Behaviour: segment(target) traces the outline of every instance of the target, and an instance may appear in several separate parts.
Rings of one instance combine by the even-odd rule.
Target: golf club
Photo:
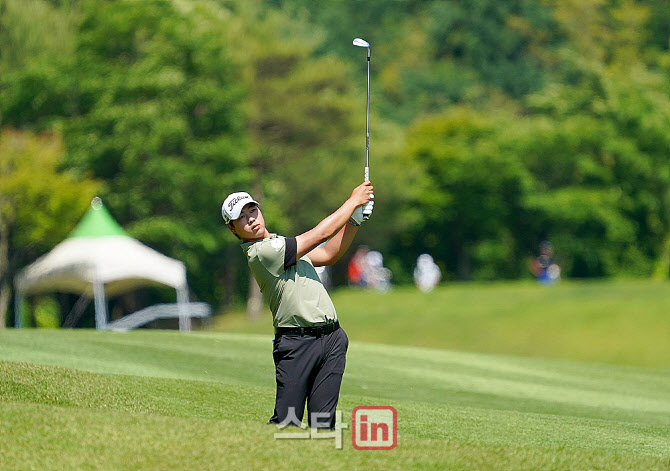
[[[370,59],[371,53],[370,44],[366,41],[360,38],[356,38],[352,41],[354,46],[367,48],[367,89],[366,112],[366,147],[364,180],[369,182],[369,112],[370,90]],[[363,208],[363,216],[365,220],[369,219],[372,211],[372,200]]]

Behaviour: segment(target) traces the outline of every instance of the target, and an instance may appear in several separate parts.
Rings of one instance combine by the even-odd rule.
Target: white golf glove
[[[362,206],[362,211],[364,216],[364,220],[368,219],[371,215],[373,211],[374,203],[374,195],[371,195],[371,197],[370,201],[366,204]]]
[[[371,214],[373,209],[374,201],[370,200],[367,204],[362,206],[358,206],[353,213],[349,220],[353,225],[360,226],[364,220],[364,208],[370,212],[366,214]]]

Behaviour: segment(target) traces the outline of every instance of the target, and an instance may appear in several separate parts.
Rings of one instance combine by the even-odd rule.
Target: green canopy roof
[[[98,237],[118,235],[128,236],[128,235],[121,226],[117,223],[103,205],[98,209],[91,207],[79,223],[75,229],[71,232],[67,238],[90,237]]]

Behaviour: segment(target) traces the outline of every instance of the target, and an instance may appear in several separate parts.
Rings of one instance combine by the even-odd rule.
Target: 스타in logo
[[[360,450],[392,450],[397,444],[397,413],[396,409],[390,406],[359,406],[354,409],[352,413],[352,443],[355,449]]]

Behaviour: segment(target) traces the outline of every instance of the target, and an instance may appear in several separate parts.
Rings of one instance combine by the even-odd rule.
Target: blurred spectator
[[[383,257],[381,253],[377,251],[369,251],[365,257],[366,263],[366,270],[364,273],[364,277],[366,281],[366,285],[371,288],[381,292],[387,292],[390,288],[390,282],[392,275],[391,271],[387,268],[383,266]]]
[[[435,263],[431,255],[424,253],[417,258],[417,264],[414,270],[413,275],[415,285],[423,292],[431,292],[441,279],[441,272],[439,268]]]
[[[533,274],[540,283],[549,285],[557,282],[560,278],[560,266],[554,261],[554,251],[552,243],[548,241],[544,241],[540,243],[539,250],[539,255],[531,260],[530,269]]]
[[[348,265],[348,280],[350,285],[364,287],[368,284],[366,278],[367,264],[366,257],[370,250],[368,247],[363,245],[358,248],[351,258]]]

